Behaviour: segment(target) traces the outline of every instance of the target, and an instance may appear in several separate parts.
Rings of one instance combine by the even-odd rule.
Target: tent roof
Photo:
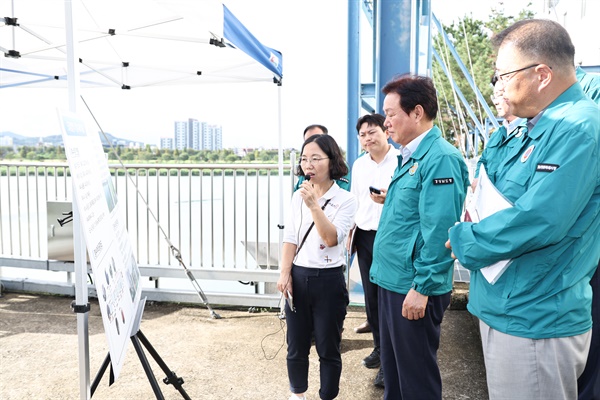
[[[282,58],[280,53],[261,44],[222,3],[210,0],[74,0],[77,47],[82,87],[114,86],[126,89],[140,87],[163,85],[231,82],[282,81]],[[0,88],[22,86],[65,87],[67,74],[65,59],[67,34],[64,22],[64,0],[0,0],[0,15],[11,17],[0,17],[0,50],[6,55],[0,58]]]

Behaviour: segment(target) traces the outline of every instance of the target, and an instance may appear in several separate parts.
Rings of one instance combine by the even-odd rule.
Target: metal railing
[[[280,180],[277,164],[129,164],[109,166],[134,253],[141,271],[149,280],[144,288],[149,299],[198,302],[186,285],[186,275],[173,256],[155,217],[172,244],[178,248],[186,265],[201,280],[211,303],[263,306],[275,306],[278,302],[277,295],[268,287],[277,281],[278,270],[281,207],[286,208],[293,189],[294,177],[288,164],[284,169],[284,175]],[[16,163],[0,162],[0,278],[6,287],[25,290],[38,287],[43,291],[68,293],[72,290],[71,274],[73,267],[69,261],[48,260],[48,219],[46,208],[49,201],[72,201],[72,187],[68,165],[64,163]],[[46,278],[38,279],[43,270],[59,273],[60,277],[53,283]],[[8,270],[29,271],[34,277],[9,277]]]

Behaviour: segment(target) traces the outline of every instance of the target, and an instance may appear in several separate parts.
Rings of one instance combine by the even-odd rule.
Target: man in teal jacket
[[[592,301],[592,339],[585,369],[578,381],[578,400],[600,400],[600,275],[600,271],[597,269],[590,283],[592,287],[593,294]],[[600,75],[596,74],[588,74],[580,67],[576,67],[576,76],[585,94],[593,100],[596,104],[600,106]],[[598,267],[600,270],[600,261]]]
[[[585,72],[579,65],[576,69],[576,76],[578,81],[582,87],[584,93],[593,100],[596,104],[600,105],[600,76],[596,74],[589,74]]]
[[[478,162],[475,174],[475,178],[472,183],[473,190],[478,181],[480,166],[485,166],[486,174],[494,178],[501,163],[509,152],[526,136],[526,119],[517,117],[511,113],[509,105],[503,98],[503,89],[495,74],[491,82],[494,89],[494,93],[493,102],[497,112],[498,117],[504,118],[502,126],[492,133]]]
[[[370,280],[380,287],[378,293],[381,359],[385,385],[384,399],[442,399],[441,377],[437,363],[441,321],[450,301],[453,279],[453,261],[444,244],[449,229],[460,217],[468,186],[468,169],[459,151],[440,136],[442,132],[432,123],[438,113],[436,91],[430,78],[414,76],[402,76],[387,83],[382,90],[385,95],[383,106],[386,117],[385,124],[392,139],[401,146],[398,164],[388,189],[374,243]]]
[[[577,379],[584,369],[591,339],[591,278],[597,266],[600,253],[600,116],[596,105],[586,97],[576,79],[574,65],[574,48],[567,32],[558,23],[548,20],[525,20],[516,23],[493,38],[498,50],[496,65],[498,77],[504,88],[504,96],[516,116],[528,118],[528,135],[503,160],[493,181],[496,187],[514,205],[475,223],[463,222],[450,230],[448,246],[464,266],[472,271],[468,309],[479,318],[490,399],[577,399]],[[507,259],[513,260],[493,285],[480,273],[482,268]]]

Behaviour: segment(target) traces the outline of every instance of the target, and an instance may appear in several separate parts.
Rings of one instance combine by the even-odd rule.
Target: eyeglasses
[[[499,79],[497,74],[494,74],[491,79],[491,84],[493,88],[496,84],[498,80]]]
[[[495,75],[497,77],[495,81],[499,80],[504,84],[510,80],[516,73],[532,68],[542,65],[538,63],[537,64],[533,64],[519,69],[504,73]],[[494,79],[493,77],[492,80]]]
[[[300,159],[300,164],[304,165],[308,164],[313,165],[317,165],[321,160],[328,159],[328,157],[324,157],[320,158],[319,157],[315,157],[309,158],[303,157],[301,158]]]

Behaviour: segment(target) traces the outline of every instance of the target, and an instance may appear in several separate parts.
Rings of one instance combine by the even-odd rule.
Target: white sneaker
[[[291,394],[291,395],[288,400],[306,400],[306,396],[304,396],[300,397],[295,394]]]

